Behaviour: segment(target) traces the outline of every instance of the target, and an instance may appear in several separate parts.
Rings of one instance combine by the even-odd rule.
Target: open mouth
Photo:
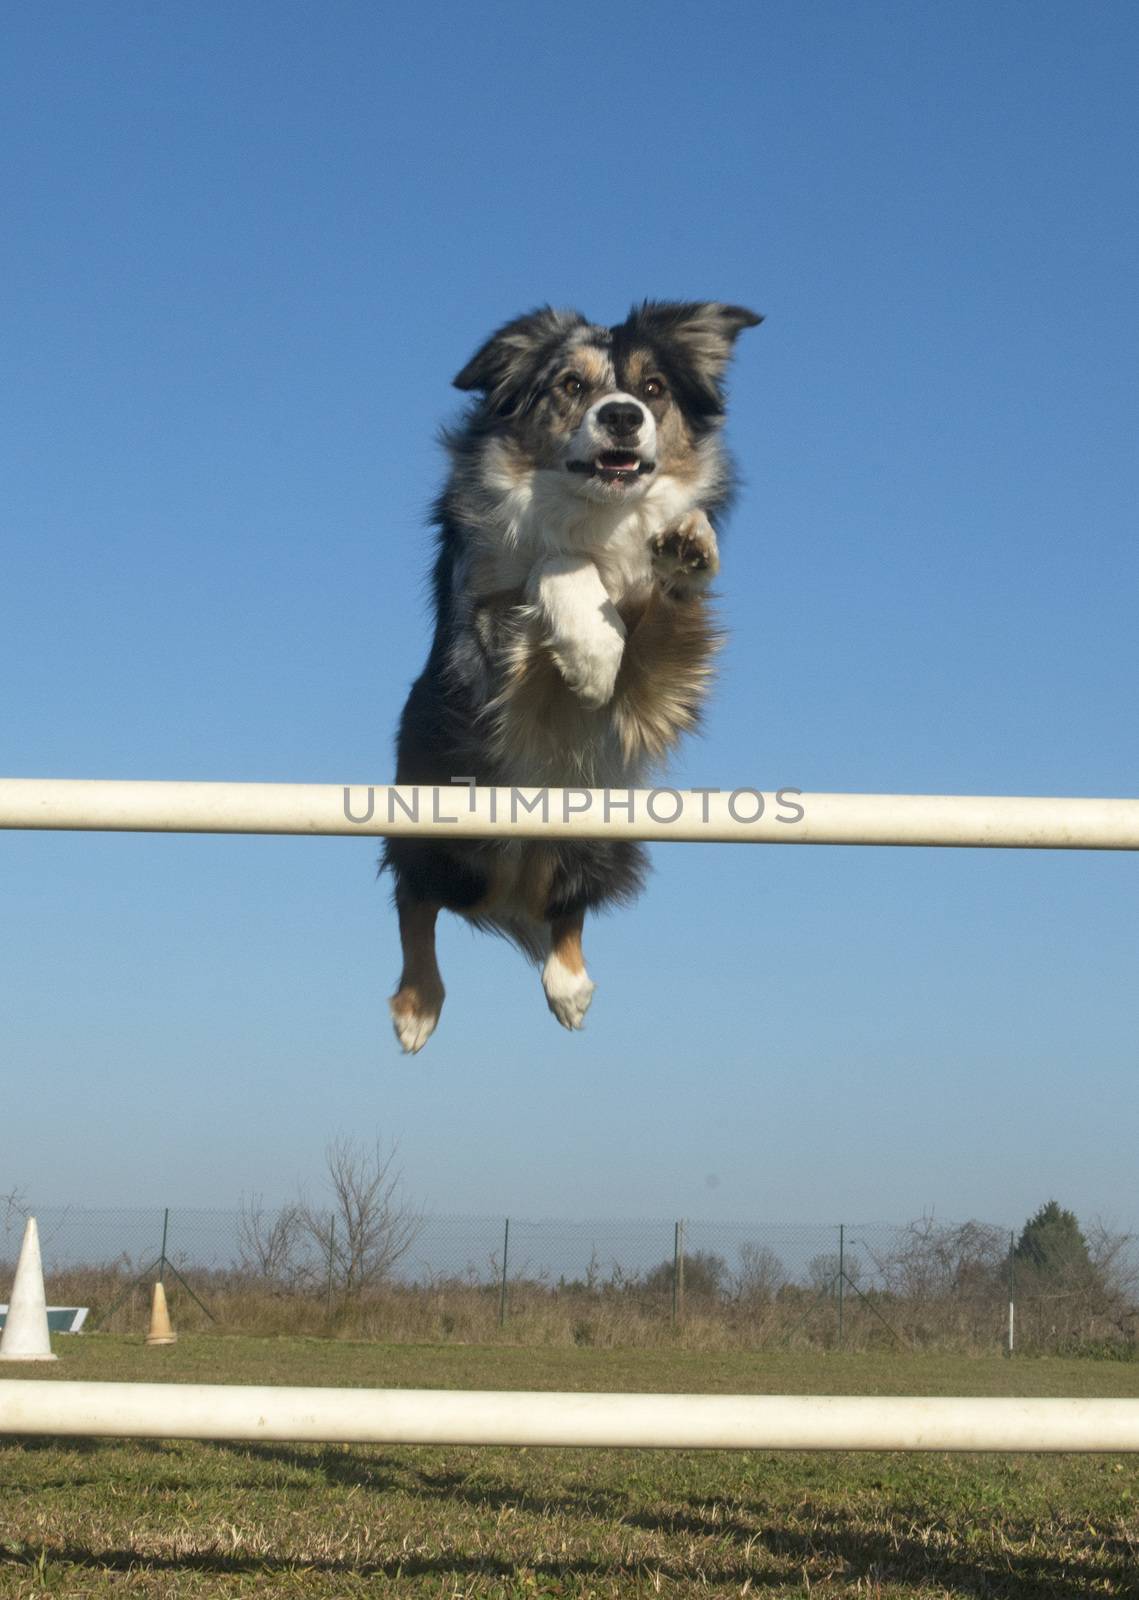
[[[633,451],[625,450],[606,450],[590,461],[573,460],[566,463],[569,471],[596,478],[607,484],[625,484],[654,471],[657,463],[644,460]]]

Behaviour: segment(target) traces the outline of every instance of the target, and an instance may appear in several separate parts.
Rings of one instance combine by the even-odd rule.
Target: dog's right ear
[[[454,386],[465,391],[481,391],[494,411],[505,414],[514,409],[515,398],[533,378],[546,356],[572,327],[584,324],[585,320],[577,311],[559,310],[546,306],[506,323],[491,336],[453,380]]]

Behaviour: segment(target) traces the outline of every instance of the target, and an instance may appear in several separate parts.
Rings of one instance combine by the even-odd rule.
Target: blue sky
[[[434,430],[457,406],[450,379],[493,325],[544,300],[614,322],[642,296],[737,299],[768,317],[738,344],[729,432],[746,486],[726,538],[722,605],[732,636],[706,731],[670,769],[676,783],[814,790],[1112,795],[1139,793],[1136,739],[1137,13],[1129,4],[784,4],[604,6],[157,3],[17,7],[0,67],[5,255],[4,535],[0,614],[0,767],[7,775],[368,782],[388,777],[393,723],[427,647],[425,514],[443,468]],[[398,1055],[385,1010],[398,962],[395,928],[367,841],[10,835],[0,836],[0,1192],[20,1184],[37,1203],[231,1204],[252,1190],[276,1201],[318,1172],[325,1139],[344,1130],[399,1139],[409,1190],[429,1208],[538,1215],[678,1215],[800,1220],[979,1216],[1016,1225],[1051,1194],[1080,1214],[1136,1223],[1136,864],[1132,855],[663,846],[639,908],[595,925],[587,943],[598,992],[585,1034],[563,1035],[519,956],[454,924],[441,938],[448,1000],[439,1034],[413,1062]]]

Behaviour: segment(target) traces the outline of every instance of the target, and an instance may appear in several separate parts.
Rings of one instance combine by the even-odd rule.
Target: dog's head
[[[492,434],[519,472],[541,471],[559,475],[569,493],[608,504],[639,498],[662,476],[696,477],[724,413],[723,379],[737,334],[762,320],[746,308],[714,302],[645,302],[622,323],[610,328],[591,324],[577,312],[543,308],[506,324],[487,341],[454,380],[456,387],[479,395],[471,420],[481,434]]]

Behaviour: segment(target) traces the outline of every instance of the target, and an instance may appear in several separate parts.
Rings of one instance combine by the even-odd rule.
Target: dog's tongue
[[[638,464],[638,457],[633,452],[607,451],[598,456],[599,464],[604,470],[619,471],[625,471],[634,470]]]

